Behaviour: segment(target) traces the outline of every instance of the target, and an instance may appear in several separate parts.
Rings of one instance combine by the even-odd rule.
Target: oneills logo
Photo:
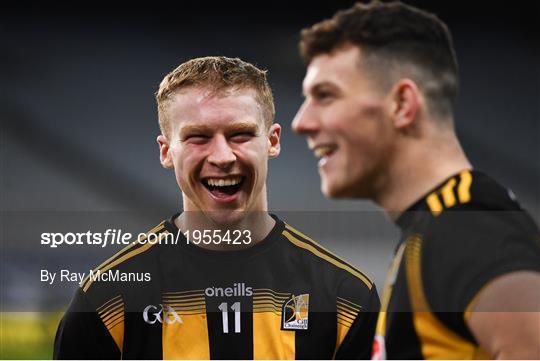
[[[292,295],[290,299],[285,302],[282,308],[282,328],[285,330],[304,330],[308,329],[309,300],[309,294],[302,294],[297,296]]]
[[[232,287],[228,287],[224,288],[220,287],[209,287],[204,290],[206,297],[248,297],[253,295],[253,291],[252,287],[246,287],[246,283],[234,283]]]

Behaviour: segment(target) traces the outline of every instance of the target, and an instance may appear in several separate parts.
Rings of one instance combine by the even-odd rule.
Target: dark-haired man
[[[435,15],[401,3],[358,4],[302,31],[300,49],[308,68],[303,84],[305,99],[293,122],[293,130],[308,137],[308,144],[318,158],[323,194],[335,198],[369,198],[386,210],[402,230],[402,236],[387,278],[373,349],[373,357],[407,359],[540,358],[540,238],[537,226],[509,192],[488,176],[472,168],[454,132],[452,105],[458,89],[457,65],[449,30]]]

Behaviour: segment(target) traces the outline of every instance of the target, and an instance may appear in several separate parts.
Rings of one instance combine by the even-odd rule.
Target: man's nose
[[[210,150],[210,154],[208,157],[208,162],[217,167],[221,169],[225,169],[232,166],[236,160],[236,156],[227,140],[224,136],[216,136],[212,141]]]
[[[317,115],[314,111],[312,107],[306,102],[304,102],[298,111],[295,117],[292,122],[292,128],[295,133],[300,134],[307,135],[315,133],[319,130],[319,123]]]

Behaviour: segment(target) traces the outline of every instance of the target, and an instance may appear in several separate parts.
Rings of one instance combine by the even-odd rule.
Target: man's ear
[[[269,128],[268,135],[269,148],[268,152],[269,156],[270,159],[275,158],[280,154],[280,148],[281,150],[280,143],[281,127],[279,124],[275,123]]]
[[[418,117],[421,100],[421,94],[415,82],[409,79],[400,79],[393,87],[390,94],[390,101],[392,102],[391,113],[394,125],[397,129],[402,129],[410,127]]]
[[[172,169],[173,167],[172,156],[171,158],[169,143],[168,139],[163,135],[159,135],[157,138],[157,142],[159,146],[160,156],[160,161],[163,167],[167,169]]]

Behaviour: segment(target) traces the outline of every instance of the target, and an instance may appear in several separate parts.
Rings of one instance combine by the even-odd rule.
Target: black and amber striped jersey
[[[341,359],[369,358],[376,321],[380,305],[375,286],[365,275],[286,223],[273,216],[277,223],[265,239],[246,249],[231,251],[212,251],[188,243],[180,232],[183,241],[173,246],[155,242],[151,243],[135,242],[100,265],[95,271],[120,279],[124,275],[124,282],[104,282],[87,277],[81,284],[57,331],[54,358],[131,359]],[[180,234],[173,221],[175,217],[163,222],[148,233],[163,237]]]
[[[467,320],[478,296],[484,286],[497,277],[511,272],[525,270],[540,271],[540,238],[538,229],[531,217],[516,202],[512,193],[481,172],[466,170],[448,179],[412,206],[396,220],[402,231],[402,237],[386,279],[373,348],[373,359],[467,359],[490,358],[477,342],[467,326]]]

